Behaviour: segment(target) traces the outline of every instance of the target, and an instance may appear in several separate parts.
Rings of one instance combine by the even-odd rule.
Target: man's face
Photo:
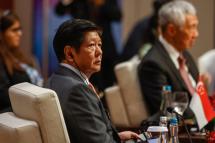
[[[92,31],[90,32],[86,32],[84,38],[84,39],[80,47],[79,51],[75,51],[73,57],[74,55],[74,59],[80,71],[86,74],[86,75],[90,75],[96,72],[100,71],[101,65],[102,55],[102,51],[101,49],[102,43],[101,39],[99,35],[96,31]]]
[[[176,34],[175,32],[174,39],[175,47],[176,47],[178,51],[182,51],[188,48],[190,48],[194,45],[195,41],[199,34],[198,31],[198,21],[197,16],[193,15],[187,15],[185,18],[185,22],[183,26],[179,27],[178,25],[175,29],[176,29]]]

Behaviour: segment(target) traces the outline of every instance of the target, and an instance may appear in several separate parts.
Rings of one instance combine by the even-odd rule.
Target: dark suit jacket
[[[140,51],[139,51],[143,45],[148,43],[149,44],[153,44],[157,36],[155,34],[156,29],[157,25],[155,25],[155,22],[157,18],[153,15],[148,17],[147,17],[138,22],[132,30],[124,46],[123,51],[120,58],[121,61],[125,61],[130,59],[137,54],[139,54]]]
[[[176,68],[170,57],[167,52],[159,41],[156,41],[153,48],[149,51],[149,52],[142,60],[138,68],[139,79],[140,81],[142,92],[150,110],[152,115],[158,111],[159,111],[160,106],[162,97],[161,94],[163,84],[164,85],[171,85],[172,87],[172,91],[186,91],[189,95],[188,89],[180,74],[180,73]],[[186,59],[186,64],[190,73],[196,82],[197,82],[199,73],[195,63],[188,51],[184,51],[183,54]]]
[[[65,67],[60,66],[56,72],[52,75],[48,81],[47,86],[55,91],[58,95],[63,113],[71,142],[76,143],[111,143],[120,142],[119,136],[115,130],[112,126],[110,121],[101,102],[96,95],[85,83],[75,72]]]

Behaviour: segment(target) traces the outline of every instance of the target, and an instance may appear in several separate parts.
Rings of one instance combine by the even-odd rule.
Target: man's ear
[[[169,35],[174,36],[176,33],[176,26],[174,24],[170,23],[167,25],[167,31]]]
[[[74,50],[71,46],[67,45],[64,47],[64,51],[65,59],[68,61],[72,62],[74,61],[73,57],[74,59],[73,55],[73,52]]]

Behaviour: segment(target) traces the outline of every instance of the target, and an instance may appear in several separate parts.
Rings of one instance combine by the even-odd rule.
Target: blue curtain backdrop
[[[59,0],[46,0],[48,4],[49,5],[44,5],[44,0],[34,0],[34,15],[33,24],[34,22],[33,29],[34,27],[33,34],[33,51],[36,57],[38,58],[40,66],[42,67],[42,73],[47,72],[49,72],[44,74],[48,76],[57,68],[58,64],[56,57],[54,53],[52,43],[54,35],[58,26],[64,21],[71,18],[69,15],[61,16],[60,17],[55,14],[54,9],[55,6],[58,1]],[[45,26],[49,28],[48,29],[44,29],[44,24],[45,24],[44,20],[47,20],[47,19],[44,19],[45,11],[46,13],[48,8],[48,17],[48,26]],[[47,40],[48,40],[48,47],[44,47],[44,41]],[[44,67],[44,64],[46,65],[49,67]],[[48,33],[49,34],[44,34],[44,32]],[[45,35],[48,35],[48,37],[43,36]],[[47,50],[43,50],[47,48],[49,49]],[[45,69],[49,69],[45,71],[44,71]],[[46,7],[46,12],[45,10]]]
[[[42,36],[43,27],[42,18],[43,13],[42,12],[42,0],[35,0],[34,3],[34,8],[33,12],[34,10],[33,16],[34,20],[33,18],[33,35],[34,33],[33,38],[33,52],[38,59],[40,64],[41,67],[42,65],[42,59],[43,61],[42,56],[43,58],[42,53],[42,47],[43,43]]]

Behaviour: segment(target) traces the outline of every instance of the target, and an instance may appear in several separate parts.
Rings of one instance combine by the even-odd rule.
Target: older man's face
[[[98,33],[99,32],[93,31],[89,32],[86,32],[84,38],[84,39],[80,47],[80,50],[74,53],[74,59],[80,71],[86,74],[86,75],[90,75],[94,73],[99,71],[101,67],[102,53],[102,48],[101,50],[102,43],[101,39]]]
[[[197,16],[193,15],[187,15],[185,21],[184,25],[181,27],[177,27],[176,29],[176,33],[174,39],[175,39],[175,43],[177,46],[178,51],[183,51],[184,49],[191,48],[195,42],[195,41],[199,34],[198,31],[198,20]]]

